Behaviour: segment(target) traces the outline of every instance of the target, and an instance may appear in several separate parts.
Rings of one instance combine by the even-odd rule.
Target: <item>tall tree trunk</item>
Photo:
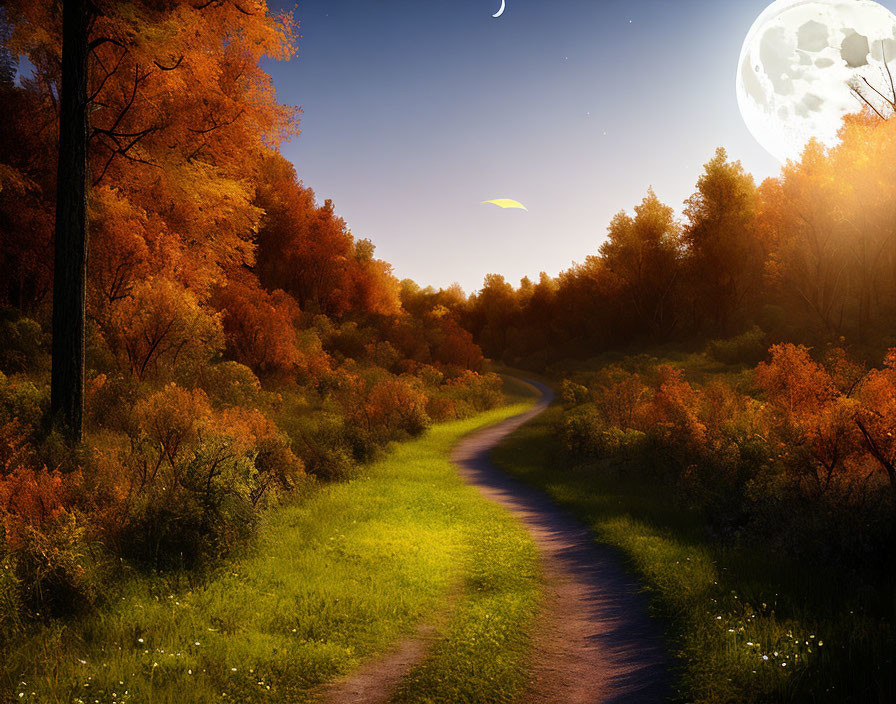
[[[87,259],[87,165],[88,122],[87,103],[88,41],[88,0],[63,0],[63,36],[55,240],[52,340],[51,411],[53,424],[70,443],[81,441],[84,400],[86,279]]]

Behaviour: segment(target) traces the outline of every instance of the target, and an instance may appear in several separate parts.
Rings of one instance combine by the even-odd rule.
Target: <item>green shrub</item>
[[[256,404],[261,391],[261,385],[256,375],[248,366],[232,361],[225,361],[204,368],[200,375],[200,385],[214,402],[227,406],[240,406],[249,407]]]
[[[584,404],[590,399],[590,393],[587,387],[581,385],[573,382],[565,378],[560,387],[559,398],[562,404],[567,407],[572,407]]]
[[[335,481],[352,478],[357,475],[357,463],[354,457],[351,442],[346,435],[346,424],[339,415],[322,413],[296,421],[292,430],[293,445],[304,463],[307,471],[314,476],[325,481]]]
[[[766,357],[768,346],[765,332],[756,325],[750,330],[733,338],[712,340],[708,344],[706,352],[712,359],[724,364],[734,365],[738,364],[751,365],[758,363]]]
[[[38,426],[48,405],[48,389],[38,387],[30,380],[22,375],[7,376],[0,372],[0,423],[6,423],[16,419],[25,427],[34,428]]]
[[[626,452],[643,440],[644,434],[634,430],[608,426],[602,416],[592,404],[588,404],[567,413],[558,427],[562,449],[569,458],[591,460],[616,456],[621,452]]]
[[[0,648],[3,647],[5,638],[20,629],[22,622],[21,586],[17,574],[16,563],[13,556],[5,547],[5,540],[0,529]]]
[[[17,318],[8,316],[0,321],[0,370],[10,373],[21,372],[45,366],[46,362],[46,337],[38,323],[26,317]]]

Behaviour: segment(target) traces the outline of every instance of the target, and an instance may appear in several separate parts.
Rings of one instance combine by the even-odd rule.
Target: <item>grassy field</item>
[[[603,471],[599,465],[574,467],[558,462],[552,427],[561,410],[554,407],[519,431],[493,452],[493,459],[508,472],[545,491],[589,524],[600,541],[617,548],[648,590],[658,616],[665,620],[670,645],[677,663],[677,691],[680,701],[708,703],[779,702],[895,702],[891,631],[869,599],[819,572],[780,560],[760,548],[733,550],[714,540],[702,528],[701,523],[673,499],[667,488],[643,483],[618,471]]]
[[[316,685],[345,674],[452,604],[431,654],[400,689],[397,702],[512,702],[524,686],[528,638],[537,606],[539,587],[536,550],[522,526],[461,481],[447,458],[451,447],[467,433],[523,411],[529,403],[521,402],[468,420],[434,427],[419,439],[396,446],[385,459],[366,467],[363,476],[351,482],[319,487],[300,503],[269,512],[254,547],[195,584],[186,575],[121,580],[126,587],[98,611],[76,621],[52,622],[35,629],[1,657],[0,700],[44,704],[81,702],[177,704],[221,702],[313,702]]]

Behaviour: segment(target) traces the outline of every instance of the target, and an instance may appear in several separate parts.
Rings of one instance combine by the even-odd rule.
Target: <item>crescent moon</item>
[[[502,0],[501,8],[500,9],[497,13],[492,16],[495,18],[497,18],[501,17],[504,12],[506,8],[506,0]]]

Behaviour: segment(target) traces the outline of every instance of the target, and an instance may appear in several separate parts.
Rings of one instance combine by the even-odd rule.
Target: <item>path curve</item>
[[[466,436],[454,450],[451,456],[466,480],[478,487],[486,498],[500,503],[524,521],[540,552],[548,592],[535,635],[532,678],[525,704],[645,704],[668,701],[667,661],[657,625],[649,619],[646,602],[636,583],[622,567],[612,550],[596,543],[588,528],[557,507],[547,496],[507,476],[491,463],[488,452],[506,437],[546,409],[553,399],[553,391],[544,385],[529,381],[542,395],[535,407],[526,413]]]

